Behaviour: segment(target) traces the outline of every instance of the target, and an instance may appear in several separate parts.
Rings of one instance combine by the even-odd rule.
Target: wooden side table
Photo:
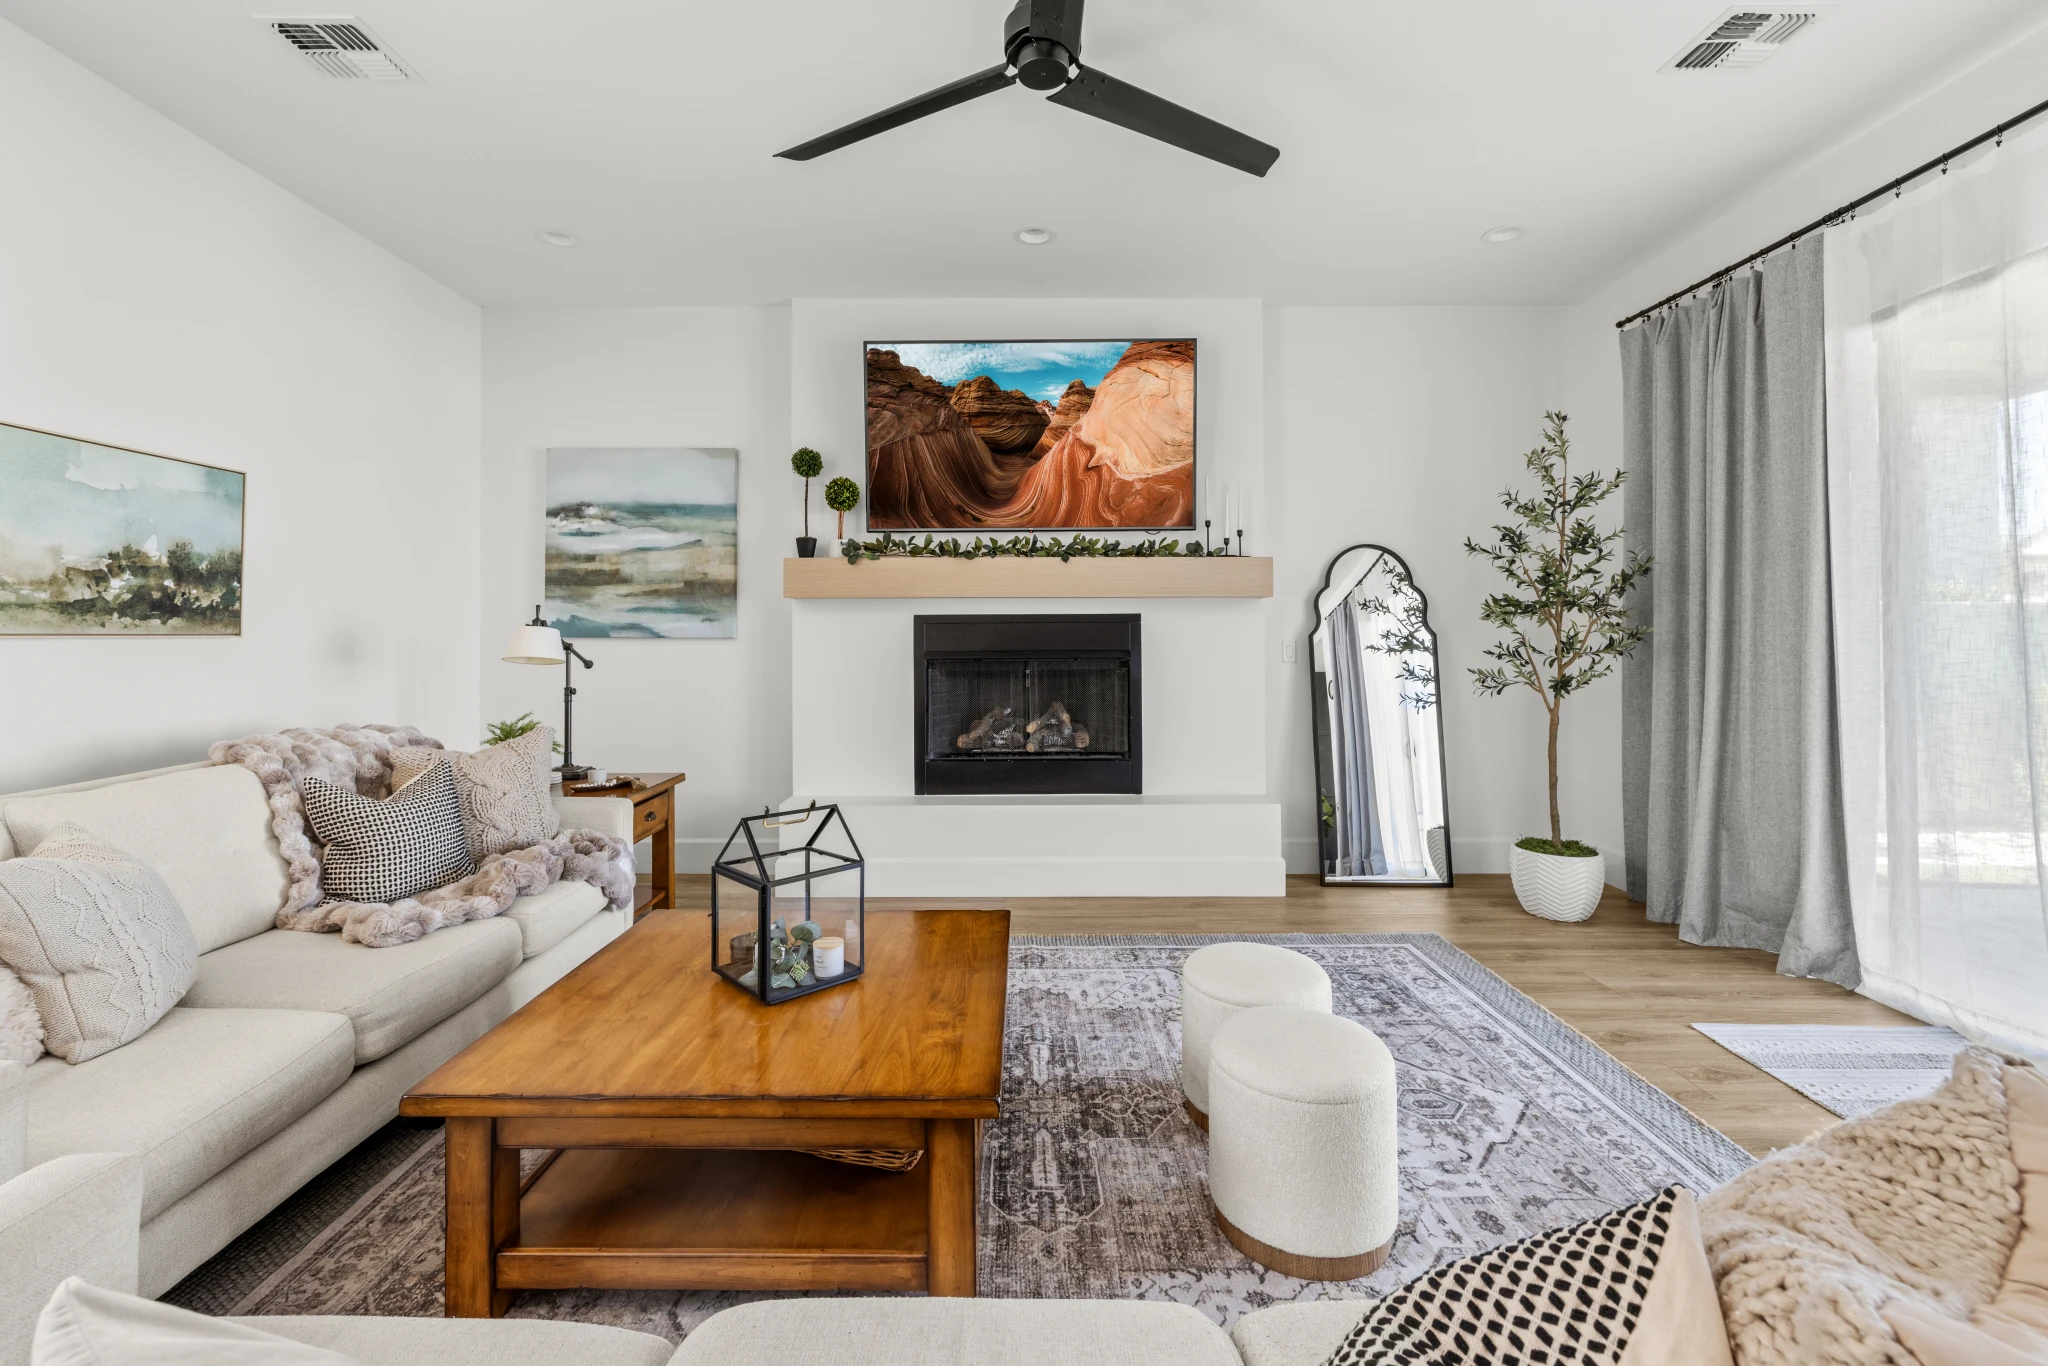
[[[652,886],[636,890],[634,920],[653,910],[672,908],[676,905],[674,859],[675,832],[673,814],[674,789],[686,779],[686,773],[670,772],[618,774],[639,780],[645,786],[632,792],[596,793],[588,795],[629,797],[633,803],[633,841],[652,839]]]

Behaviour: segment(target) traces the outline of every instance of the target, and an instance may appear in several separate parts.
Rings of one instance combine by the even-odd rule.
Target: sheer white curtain
[[[2033,1054],[2048,1053],[2048,565],[2048,126],[2035,126],[1827,233],[1826,275],[1830,524],[1844,801],[1854,919],[1865,994],[1983,1040]]]

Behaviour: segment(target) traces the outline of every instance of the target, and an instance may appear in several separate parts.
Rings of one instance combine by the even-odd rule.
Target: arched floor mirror
[[[1312,637],[1313,718],[1320,858],[1324,885],[1375,884],[1452,885],[1436,638],[1428,623],[1426,602],[1401,556],[1380,545],[1351,546],[1332,561],[1314,607],[1318,625]]]

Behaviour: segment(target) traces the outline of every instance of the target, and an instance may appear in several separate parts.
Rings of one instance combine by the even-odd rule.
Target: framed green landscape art
[[[241,633],[244,473],[0,423],[0,635],[237,635]]]

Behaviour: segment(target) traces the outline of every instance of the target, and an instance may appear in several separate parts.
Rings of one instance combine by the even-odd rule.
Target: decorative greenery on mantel
[[[1183,548],[1179,541],[1150,539],[1140,542],[1120,542],[1101,537],[1076,535],[1064,541],[1057,537],[1041,538],[1035,534],[1015,536],[1005,541],[978,536],[965,545],[958,538],[936,539],[932,534],[900,540],[885,532],[881,539],[866,541],[850,540],[845,543],[845,558],[850,565],[862,560],[896,556],[972,559],[1001,557],[1070,559],[1098,558],[1221,557],[1193,541]]]

